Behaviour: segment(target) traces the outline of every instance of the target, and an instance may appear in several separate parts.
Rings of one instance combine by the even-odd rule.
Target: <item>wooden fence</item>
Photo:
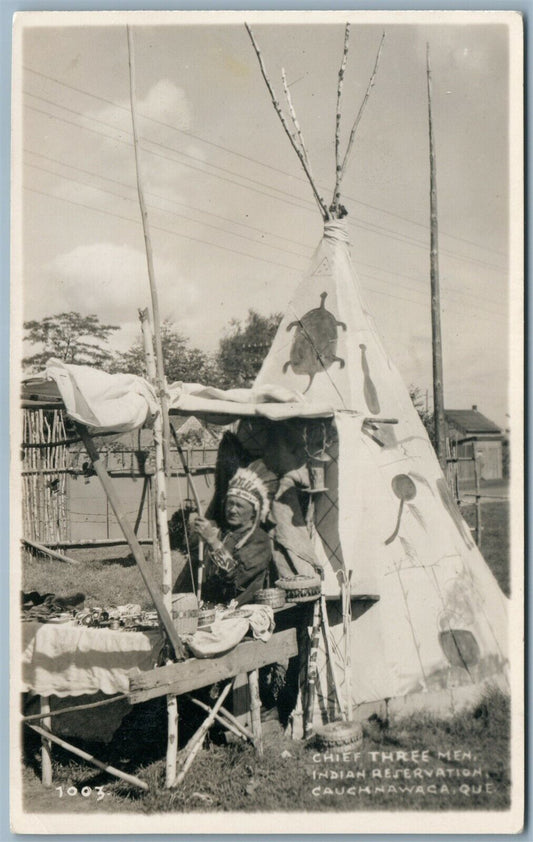
[[[48,543],[67,541],[70,539],[67,500],[68,448],[64,443],[67,437],[64,421],[64,413],[58,409],[24,409],[23,415],[22,471],[23,485],[22,507],[24,536],[32,540]]]

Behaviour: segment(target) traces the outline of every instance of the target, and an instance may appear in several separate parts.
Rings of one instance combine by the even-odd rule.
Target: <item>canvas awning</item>
[[[88,366],[69,365],[56,360],[51,360],[42,375],[24,379],[22,386],[22,407],[64,408],[71,418],[86,425],[92,433],[118,432],[130,432],[145,425],[159,409],[154,389],[143,377],[126,374],[110,374]],[[266,385],[256,389],[242,389],[222,390],[195,383],[177,383],[169,384],[169,413],[176,415],[191,415],[214,424],[228,424],[241,417],[258,417],[280,422],[291,418],[324,418],[334,416],[334,409],[330,404],[306,401],[301,393],[283,387]]]

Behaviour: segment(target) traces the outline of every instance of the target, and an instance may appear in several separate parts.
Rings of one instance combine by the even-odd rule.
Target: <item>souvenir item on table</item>
[[[216,616],[216,611],[214,607],[204,607],[199,610],[198,619],[198,628],[203,628],[210,627],[215,620]]]
[[[21,592],[22,620],[27,621],[50,622],[68,622],[84,604],[85,597],[84,593],[76,593],[66,597],[61,597],[53,593],[42,594],[37,591]]]
[[[172,610],[171,615],[178,634],[194,634],[198,626],[199,616],[198,600],[196,595],[192,593],[181,593],[172,595]]]
[[[268,605],[274,609],[282,607],[286,602],[286,591],[278,586],[273,588],[261,589],[255,594],[255,602],[262,605]]]
[[[321,580],[319,576],[312,576],[296,575],[298,576],[281,578],[275,582],[276,587],[284,590],[287,602],[302,602],[313,601],[319,598],[321,593]]]

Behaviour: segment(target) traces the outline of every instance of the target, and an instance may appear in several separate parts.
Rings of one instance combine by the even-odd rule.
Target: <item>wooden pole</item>
[[[52,783],[52,743],[45,735],[41,735],[41,778],[43,786],[47,787],[51,787]],[[42,716],[42,724],[49,732],[51,729],[51,721],[48,715],[50,712],[50,700],[48,696],[41,696],[40,703],[40,712]]]
[[[74,705],[50,711],[48,706],[46,713],[43,709],[43,701],[44,697],[41,697],[41,713],[33,714],[22,717],[21,722],[26,723],[42,720],[49,719],[65,714],[109,705],[115,702],[124,700],[129,698],[127,694],[119,694],[108,699],[98,700],[100,701],[79,705]],[[51,725],[46,725],[46,727],[50,730]]]
[[[32,541],[24,537],[21,541],[27,545],[50,557],[63,562],[75,565],[79,565],[79,561],[54,551],[47,547],[37,542]]]
[[[172,561],[168,526],[167,503],[167,494],[163,445],[163,434],[162,409],[154,419],[153,430],[154,434],[156,470],[155,475],[156,497],[156,514],[158,534],[158,544],[161,555],[162,567],[162,584],[163,600],[167,610],[171,615],[172,605]],[[174,786],[177,772],[178,728],[178,712],[177,697],[173,695],[167,695],[167,744],[166,767],[166,787]],[[154,384],[156,381],[156,364],[154,359],[152,337],[147,309],[139,311],[143,339],[148,379]]]
[[[219,710],[233,685],[233,679],[225,686],[208,716],[197,731],[189,741],[184,751],[185,757],[185,761],[176,779],[176,785],[181,784],[196,755],[200,749],[206,734],[213,723]]]
[[[155,475],[156,499],[155,504],[159,541],[162,558],[162,593],[170,613],[171,607],[172,577],[172,564],[168,525],[167,504],[167,493],[164,458],[163,439],[163,424],[162,411],[156,415],[153,425],[156,470]],[[156,364],[154,359],[152,337],[148,316],[148,310],[139,311],[143,339],[148,378],[153,384],[156,380]]]
[[[385,37],[385,33],[383,32],[379,45],[373,69],[363,100],[356,117],[351,130],[347,147],[341,166],[341,172],[337,177],[335,189],[335,200],[337,203],[340,198],[340,186],[348,165],[350,158],[356,133],[370,96],[374,86]]]
[[[427,44],[426,58],[427,62],[427,81],[430,169],[430,215],[431,227],[430,240],[431,310],[432,338],[434,418],[436,451],[443,473],[446,473],[446,438],[443,391],[443,368],[440,305],[440,290],[438,248],[438,222],[437,199],[436,162],[432,115],[432,91],[429,44]]]
[[[102,463],[98,452],[85,426],[76,422],[76,427],[104,489],[114,513],[133,554],[147,588],[162,622],[164,628],[178,660],[183,660],[185,656],[184,648],[162,597],[160,590],[146,561],[142,549],[121,505],[120,499],[106,470]]]
[[[254,669],[248,673],[249,694],[250,702],[250,711],[252,730],[254,737],[256,749],[259,755],[263,754],[262,732],[261,721],[261,704],[259,692],[259,688],[258,669]]]
[[[264,64],[261,52],[249,25],[245,22],[245,26],[256,54],[262,75],[270,95],[275,110],[290,141],[292,146],[298,157],[306,175],[313,192],[314,197],[325,221],[330,218],[328,209],[316,186],[311,173],[305,156],[305,152],[301,150],[295,137],[291,132],[288,125],[275,94]]]
[[[341,718],[346,719],[345,711],[342,702],[342,698],[340,690],[340,684],[338,678],[331,645],[329,621],[327,613],[327,607],[324,594],[321,594],[320,601],[320,607],[322,627],[325,645],[326,654],[329,662],[335,695]]]
[[[78,756],[100,769],[112,775],[136,786],[144,790],[148,790],[148,784],[135,776],[126,773],[110,765],[105,764],[92,755],[76,747],[41,727],[36,725],[27,725],[33,730],[47,739],[55,743],[74,755]]]
[[[238,737],[255,743],[255,739],[252,733],[237,720],[233,718],[225,708],[221,707],[215,718],[222,726]],[[191,702],[203,709],[208,713],[211,713],[211,708],[205,703],[191,696],[188,696]]]
[[[313,727],[313,719],[316,691],[316,684],[318,675],[317,660],[321,625],[320,618],[320,603],[318,599],[313,604],[313,616],[307,672],[307,696],[304,717],[304,738],[307,738],[312,733]]]
[[[170,424],[171,431],[173,436],[182,465],[194,497],[199,515],[202,516],[203,512],[199,496],[182,448],[179,443],[176,431],[174,425]],[[198,558],[197,581],[197,597],[199,604],[201,601],[202,590],[204,571],[204,541],[200,538],[198,542]]]
[[[347,576],[344,573],[344,589],[345,607],[343,611],[343,621],[345,625],[345,682],[346,712],[347,720],[351,721],[353,717],[352,690],[351,640],[352,628],[351,586],[352,571],[350,569]]]
[[[136,172],[137,189],[142,221],[148,273],[150,286],[156,355],[157,387],[162,411],[163,432],[162,437],[165,471],[170,470],[169,444],[170,435],[169,430],[168,405],[168,398],[164,368],[161,334],[158,295],[155,278],[151,240],[147,212],[141,180],[141,171],[139,155],[139,144],[136,117],[134,104],[135,100],[135,72],[133,43],[131,29],[128,24],[127,29],[130,88],[130,101]]]
[[[478,453],[474,442],[473,444],[473,460],[474,466],[475,488],[476,523],[476,543],[480,548],[481,542],[482,525],[481,520],[481,499],[480,478],[480,474],[478,457]]]
[[[349,46],[350,25],[347,21],[345,28],[343,54],[338,76],[336,117],[335,132],[335,169],[336,175],[332,203],[332,208],[334,212],[338,213],[338,205],[340,201],[340,183],[342,168],[340,157],[340,132],[342,91]]]
[[[142,520],[149,482],[149,479],[146,475],[144,478],[139,507],[134,527],[134,531],[137,536],[139,528],[141,524]]]

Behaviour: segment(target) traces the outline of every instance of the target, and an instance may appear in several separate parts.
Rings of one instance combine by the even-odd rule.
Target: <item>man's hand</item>
[[[194,530],[205,542],[211,546],[219,542],[218,531],[216,525],[204,517],[198,516],[194,523]]]

